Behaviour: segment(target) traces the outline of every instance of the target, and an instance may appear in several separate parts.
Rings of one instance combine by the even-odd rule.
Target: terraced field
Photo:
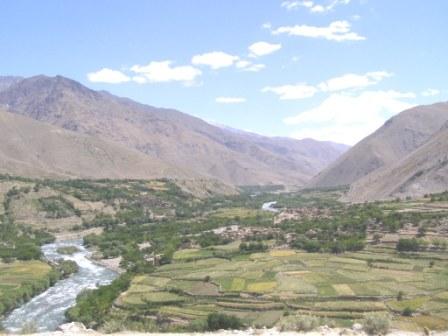
[[[348,325],[370,312],[388,312],[394,316],[394,326],[410,330],[419,330],[425,326],[434,329],[448,329],[448,254],[428,253],[424,255],[401,256],[386,249],[370,247],[366,251],[336,255],[308,253],[291,250],[272,250],[268,252],[240,255],[230,260],[210,257],[207,250],[181,250],[176,253],[175,263],[159,267],[154,274],[137,276],[133,279],[130,289],[121,295],[115,304],[118,309],[132,311],[151,311],[186,323],[190,321],[204,319],[209,312],[217,311],[237,316],[248,323],[260,326],[272,326],[294,313],[315,315],[333,320],[339,325]],[[184,262],[182,256],[191,256],[193,253],[198,260]],[[414,312],[412,317],[401,316],[405,308]],[[438,260],[431,265],[430,260]]]

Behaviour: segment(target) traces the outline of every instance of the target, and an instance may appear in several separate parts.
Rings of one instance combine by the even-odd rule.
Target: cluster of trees
[[[129,273],[123,273],[109,285],[100,287],[98,289],[90,290],[86,290],[77,297],[75,306],[66,311],[66,317],[71,321],[76,321],[81,322],[89,328],[95,328],[103,324],[113,303],[120,293],[128,289],[132,275]]]
[[[396,250],[400,252],[416,252],[420,250],[421,248],[421,242],[417,239],[415,238],[411,238],[413,239],[400,239],[397,244],[396,246]]]
[[[265,244],[261,242],[250,242],[248,243],[244,242],[240,244],[239,248],[240,252],[245,253],[263,252],[267,250],[268,248],[269,247]]]
[[[80,210],[76,209],[71,202],[68,201],[64,198],[60,196],[52,196],[48,197],[39,199],[39,205],[41,210],[45,211],[46,217],[51,218],[64,218],[76,215],[77,217],[81,216]]]
[[[292,247],[299,249],[302,249],[308,252],[321,252],[338,253],[342,253],[348,251],[356,251],[363,250],[365,246],[365,242],[364,238],[354,237],[342,239],[331,241],[321,241],[314,239],[300,238],[296,240],[292,243]]]
[[[221,235],[218,235],[212,232],[203,232],[196,240],[199,245],[204,248],[205,247],[216,245],[222,245],[230,243],[232,241],[228,238],[226,238]]]
[[[368,204],[366,205],[355,205],[347,207],[341,207],[332,214],[330,218],[308,218],[296,220],[291,220],[283,222],[280,227],[284,232],[293,234],[297,238],[291,242],[291,247],[305,250],[309,252],[320,252],[341,253],[347,251],[356,251],[364,249],[367,227],[373,223],[378,223],[379,217],[383,214],[379,208],[373,205]]]
[[[397,252],[412,252],[423,251],[428,249],[439,250],[445,250],[448,248],[448,244],[446,240],[438,239],[433,239],[432,241],[428,241],[423,239],[413,238],[408,239],[406,238],[402,238],[397,242],[396,247]]]
[[[23,260],[39,259],[41,255],[40,245],[54,241],[54,237],[50,234],[41,230],[34,230],[29,227],[16,225],[14,222],[11,209],[11,203],[15,198],[19,197],[21,193],[28,193],[32,190],[28,187],[18,188],[13,187],[5,195],[3,206],[5,211],[3,215],[0,215],[0,258],[5,262],[10,262],[16,259]]]
[[[444,202],[448,201],[448,191],[445,191],[445,192],[437,194],[424,195],[426,196],[424,197],[430,197],[430,201],[433,202]]]
[[[237,330],[242,328],[243,324],[241,320],[234,316],[224,314],[220,313],[210,313],[207,318],[207,328],[209,331],[224,330]]]

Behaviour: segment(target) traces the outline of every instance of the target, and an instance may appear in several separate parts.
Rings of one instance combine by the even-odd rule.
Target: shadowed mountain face
[[[0,173],[10,173],[16,175],[35,177],[46,177],[69,178],[79,177],[88,178],[140,178],[145,179],[167,177],[184,177],[189,176],[193,174],[170,166],[159,160],[132,149],[94,137],[73,132],[4,111],[0,110]]]
[[[137,103],[131,100],[114,96],[106,92],[93,91],[74,81],[60,76],[55,77],[38,76],[14,82],[0,92],[0,106],[12,113],[18,114],[81,134],[99,138],[139,152],[184,174],[190,174],[207,178],[216,178],[229,184],[242,185],[276,184],[303,185],[314,175],[345,151],[346,146],[311,140],[296,140],[284,138],[270,138],[244,132],[237,132],[211,125],[199,119],[174,110],[157,108]],[[159,169],[148,163],[148,169]]]
[[[371,135],[367,137],[349,150],[333,163],[312,179],[308,186],[317,187],[326,187],[342,185],[350,185],[361,179],[367,178],[372,173],[382,168],[386,169],[396,164],[419,148],[429,140],[441,127],[448,119],[448,103],[440,103],[428,106],[419,106],[403,112],[387,121],[383,126]],[[395,181],[389,181],[393,186]]]

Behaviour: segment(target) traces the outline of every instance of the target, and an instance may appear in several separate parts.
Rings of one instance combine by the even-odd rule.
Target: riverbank
[[[83,290],[109,284],[116,278],[117,274],[110,270],[96,264],[87,258],[92,254],[82,245],[82,240],[71,240],[69,241],[60,241],[42,246],[42,251],[46,259],[50,262],[55,262],[60,259],[74,261],[78,266],[78,272],[67,278],[56,282],[55,284],[23,305],[11,312],[2,322],[3,327],[10,332],[20,332],[24,326],[30,323],[40,331],[55,330],[66,321],[65,312],[68,308],[74,305],[77,295]],[[58,252],[59,248],[75,246],[79,251],[71,255],[65,255]]]
[[[90,257],[89,256],[89,260],[98,265],[106,268],[119,274],[121,274],[125,272],[125,270],[119,266],[122,259],[121,257],[106,259],[97,259]]]
[[[250,329],[242,331],[241,330],[208,332],[204,333],[154,333],[124,332],[115,333],[107,335],[122,336],[128,336],[132,335],[141,336],[232,336],[315,336],[368,336],[365,332],[356,328],[355,329],[343,328],[331,328],[323,326],[312,331],[306,332],[281,332],[275,328],[271,329]],[[58,331],[32,334],[36,336],[53,336],[82,335],[99,336],[106,335],[96,331],[87,329],[80,323],[69,323],[61,326]],[[417,336],[428,335],[422,332],[412,332],[396,330],[391,330],[386,336]],[[428,332],[432,336],[448,336],[448,331]]]
[[[84,229],[86,230],[73,231],[69,231],[58,233],[54,233],[55,238],[57,242],[74,240],[78,240],[82,239],[86,236],[92,234],[100,235],[103,231],[103,228],[94,227],[96,228]]]

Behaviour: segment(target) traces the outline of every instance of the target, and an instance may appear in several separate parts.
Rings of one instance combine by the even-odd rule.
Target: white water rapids
[[[278,209],[277,209],[273,207],[277,202],[276,201],[273,201],[269,202],[263,203],[262,208],[262,210],[267,211],[274,212],[278,212]]]
[[[75,261],[78,265],[79,269],[77,273],[70,276],[69,278],[59,281],[53,286],[20,307],[14,310],[1,322],[4,328],[9,332],[18,333],[26,323],[30,323],[40,331],[51,331],[56,330],[58,326],[66,322],[65,315],[65,311],[75,304],[76,297],[82,290],[108,284],[118,275],[115,272],[98,265],[88,259],[90,253],[82,244],[82,240],[74,240],[70,241],[62,241],[42,246],[42,250],[46,259],[50,261],[54,261],[62,259]],[[80,250],[72,255],[63,255],[58,253],[57,249],[66,246],[75,246]]]

